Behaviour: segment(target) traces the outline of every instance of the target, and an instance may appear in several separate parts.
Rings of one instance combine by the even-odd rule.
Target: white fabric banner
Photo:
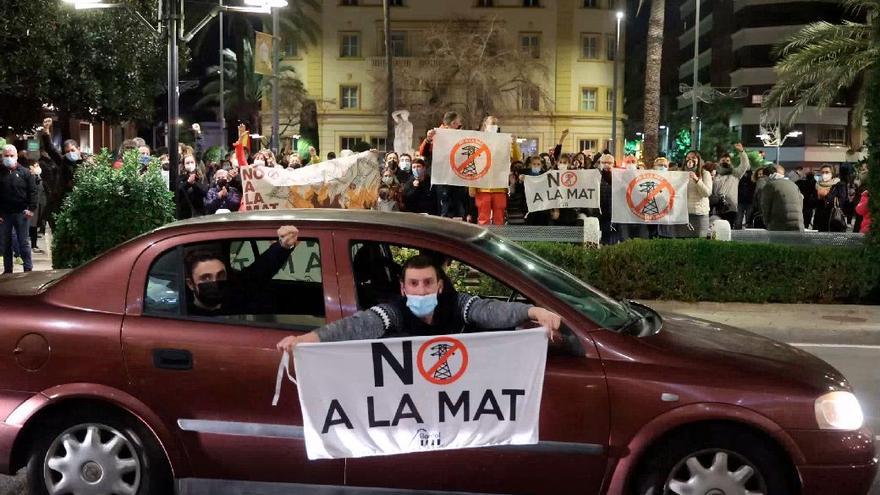
[[[437,128],[433,140],[431,174],[431,184],[440,184],[486,188],[507,188],[510,171],[511,134],[445,129]]]
[[[552,170],[538,176],[523,176],[528,210],[529,212],[558,208],[600,208],[600,186],[601,176],[599,170],[592,169],[590,170],[568,170],[564,171]]]
[[[265,167],[247,166],[240,169],[243,188],[242,202],[245,210],[306,208],[355,208],[368,209],[375,205],[378,195],[380,180],[381,160],[378,154],[370,151],[309,165],[296,169],[277,167]]]
[[[687,193],[689,176],[688,172],[663,172],[651,170],[634,170],[612,169],[612,222],[631,224],[688,224]]]
[[[518,331],[459,334],[452,336],[400,338],[298,345],[294,351],[296,377],[303,417],[308,459],[361,457],[498,445],[536,444],[539,438],[539,417],[547,349],[546,330],[539,328]],[[276,403],[284,372],[282,359],[276,386]]]

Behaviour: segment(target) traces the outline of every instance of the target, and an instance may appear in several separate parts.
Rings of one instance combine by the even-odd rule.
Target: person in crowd
[[[785,168],[777,164],[768,178],[762,194],[760,207],[762,211],[762,217],[766,225],[766,229],[772,231],[804,231],[802,209],[803,198],[795,182],[785,176]]]
[[[587,169],[591,168],[592,164],[587,155],[583,152],[579,152],[572,158],[573,167],[576,169]]]
[[[861,203],[863,199],[863,193],[868,190],[868,174],[867,163],[862,163],[858,169],[855,181],[856,186],[856,193],[853,202],[857,205]],[[864,215],[860,213],[854,208],[855,220],[853,226],[853,232],[861,232],[861,227],[864,220]]]
[[[615,225],[611,224],[612,210],[612,170],[614,167],[615,161],[614,156],[607,154],[599,154],[593,161],[600,173],[600,207],[598,210],[594,209],[586,209],[586,215],[599,218],[601,234],[601,243],[604,245],[612,245],[620,242],[620,235]]]
[[[279,166],[274,153],[272,151],[267,149],[268,150],[263,150],[263,153],[266,164],[264,165],[267,167],[274,167]]]
[[[436,214],[436,199],[430,181],[430,176],[427,172],[427,166],[423,159],[418,158],[413,161],[412,170],[413,176],[403,187],[403,200],[406,211],[417,213],[431,214],[432,215]]]
[[[755,180],[755,190],[753,198],[753,214],[751,222],[752,226],[755,228],[761,229],[766,228],[766,222],[763,216],[763,212],[761,206],[763,193],[770,175],[774,170],[768,170],[768,167],[763,167],[756,170],[754,174]]]
[[[212,187],[207,191],[205,199],[205,213],[209,215],[213,214],[222,209],[228,210],[232,212],[238,211],[241,204],[241,198],[240,191],[230,185],[229,180],[229,171],[222,169],[215,171]]]
[[[142,168],[146,168],[149,163],[151,159],[151,152],[150,147],[145,144],[138,147],[138,161],[142,167]]]
[[[710,172],[704,169],[705,164],[699,151],[693,150],[686,154],[684,171],[688,173],[687,201],[688,205],[688,225],[675,225],[676,238],[704,238],[708,236],[709,226],[710,204],[709,197],[713,190],[713,182]]]
[[[386,187],[389,191],[389,199],[399,205],[403,200],[402,183],[399,181],[394,169],[389,165],[384,168],[382,174],[380,187]]]
[[[807,167],[804,170],[804,176],[799,180],[796,183],[803,197],[803,215],[805,228],[816,228],[813,225],[813,215],[816,204],[818,200],[817,185],[816,177],[811,168]]]
[[[400,158],[399,169],[408,174],[407,181],[411,177],[412,171],[412,161],[413,159],[411,155],[407,153],[401,153]],[[406,183],[406,181],[402,181],[402,183]]]
[[[737,215],[733,228],[739,230],[750,226],[750,220],[752,216],[755,187],[755,183],[753,179],[753,172],[749,169],[739,181],[737,194],[738,198]]]
[[[525,177],[529,176],[533,177],[543,175],[546,171],[543,160],[540,155],[533,155],[528,158],[527,163],[527,168],[520,177],[520,181],[524,183]],[[550,225],[551,219],[552,211],[548,210],[543,210],[539,211],[527,211],[524,222],[528,225],[534,225],[539,226]]]
[[[508,205],[508,188],[472,188],[469,192],[476,202],[477,220],[478,225],[503,225],[505,221],[505,215]],[[500,132],[498,117],[490,115],[484,119],[480,130],[484,132]],[[512,138],[510,148],[511,163],[522,159],[522,152],[516,140]]]
[[[240,120],[237,127],[238,135],[238,140],[233,145],[237,150],[240,148],[245,158],[243,161],[237,152],[236,155],[240,163],[244,163],[248,162],[247,157],[250,156],[252,149],[252,143],[250,133],[250,128],[248,122]]]
[[[857,214],[861,216],[861,220],[858,232],[865,234],[869,234],[871,223],[871,219],[869,207],[869,192],[866,188],[861,194],[859,203],[856,205],[855,210]]]
[[[786,177],[795,184],[799,180],[804,177],[804,166],[799,166],[791,170],[786,173]]]
[[[177,189],[178,191],[177,218],[184,219],[204,215],[205,213],[205,201],[207,193],[207,188],[205,184],[203,175],[201,175],[197,169],[196,161],[194,155],[188,154],[183,157],[183,168],[179,172]]]
[[[320,163],[321,159],[320,155],[317,150],[314,146],[309,146],[308,150],[309,154],[308,164],[312,165]]]
[[[336,153],[331,151],[327,153],[327,161],[336,159]]]
[[[615,223],[611,225],[611,229],[615,231],[620,241],[636,238],[649,238],[650,234],[649,230],[645,224],[635,224]],[[612,154],[608,153],[604,153],[600,159],[600,164],[604,170],[607,166],[610,173],[611,169],[628,170],[637,170],[637,159],[632,155],[627,155],[623,161],[617,162]],[[611,175],[609,172],[609,180]]]
[[[188,316],[218,316],[234,314],[248,314],[252,305],[259,302],[254,299],[261,293],[259,289],[279,271],[289,259],[291,252],[298,243],[298,229],[293,226],[282,226],[277,231],[278,241],[271,244],[267,250],[258,256],[254,263],[241,271],[233,270],[214,252],[198,250],[187,253],[184,259],[186,278]]]
[[[374,209],[378,211],[391,212],[400,211],[398,202],[390,187],[383,186],[378,189],[378,198],[376,206]]]
[[[623,169],[632,170],[636,170],[638,167],[638,163],[636,157],[633,155],[629,154],[625,156],[623,161],[621,165]]]
[[[37,206],[30,220],[29,227],[29,235],[32,251],[39,254],[43,252],[38,245],[38,234],[39,230],[44,228],[46,222],[45,215],[47,203],[47,198],[42,178],[42,167],[38,161],[31,161],[29,168],[34,180],[37,199]]]
[[[820,175],[816,184],[817,199],[815,208],[814,227],[821,232],[846,232],[846,223],[833,213],[836,208],[842,209],[847,206],[848,196],[846,185],[839,178],[835,176],[832,167],[828,165],[823,165],[820,170]]]
[[[576,226],[580,224],[578,215],[580,214],[580,209],[576,208],[561,208],[551,211],[551,217],[554,225],[569,226]],[[572,162],[572,156],[569,154],[561,154],[558,159],[556,166],[556,169],[562,172],[569,170],[574,170],[574,166]]]
[[[569,129],[564,129],[561,133],[560,137],[556,146],[552,149],[551,154],[553,161],[558,160],[562,153],[562,148],[565,140],[569,134]],[[521,158],[521,152],[520,154],[520,160]]]
[[[525,217],[528,211],[527,208],[524,185],[521,177],[524,172],[525,166],[522,161],[516,161],[511,164],[509,177],[507,219],[507,224],[521,224],[525,223]]]
[[[649,232],[652,238],[656,237],[667,238],[674,238],[676,233],[674,225],[649,225]],[[664,173],[669,171],[669,160],[664,156],[659,156],[650,165],[648,169],[655,172]]]
[[[740,179],[750,167],[749,159],[741,143],[736,143],[734,147],[739,156],[739,165],[733,168],[730,154],[726,153],[720,157],[717,169],[717,176],[714,180],[711,192],[713,197],[711,202],[721,218],[728,221],[731,226],[735,225],[738,208],[738,188]]]
[[[464,218],[466,214],[466,206],[468,197],[467,188],[462,186],[437,185],[435,186],[438,203],[438,212],[440,216],[452,218]],[[433,150],[433,138],[435,134],[435,129],[429,129],[424,140],[419,147],[419,154],[423,157],[428,167],[432,166]],[[439,127],[447,129],[461,129],[463,125],[462,120],[458,113],[450,111],[445,113]]]
[[[4,257],[4,273],[11,273],[13,269],[13,234],[17,240],[17,251],[22,258],[24,271],[31,271],[33,267],[28,224],[38,206],[38,200],[34,178],[31,172],[27,168],[19,166],[17,149],[12,145],[3,146],[2,157],[3,166],[0,170],[0,250]]]
[[[410,180],[411,176],[411,172],[402,170],[399,165],[399,161],[396,157],[391,159],[386,161],[384,166],[385,170],[390,170],[392,174],[396,179],[397,183],[404,184]],[[397,156],[395,152],[394,156]]]
[[[253,160],[252,164],[257,167],[264,167],[268,166],[268,165],[264,151],[258,151],[252,156]]]
[[[544,308],[517,302],[504,302],[456,292],[452,285],[443,282],[448,279],[433,257],[426,255],[417,255],[406,261],[402,269],[400,289],[401,296],[389,303],[383,303],[305,334],[283,338],[276,346],[281,351],[292,352],[294,347],[301,343],[308,343],[409,336],[442,335],[452,332],[476,332],[486,330],[516,328],[531,322],[545,328],[551,341],[559,340],[560,316]]]
[[[387,152],[384,158],[384,165],[387,167],[390,162],[400,163],[399,162],[399,156],[396,152],[392,151],[388,152]]]

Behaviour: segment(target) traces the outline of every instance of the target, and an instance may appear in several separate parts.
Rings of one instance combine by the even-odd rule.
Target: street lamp
[[[618,99],[618,76],[620,37],[620,26],[625,14],[621,11],[616,11],[616,18],[615,45],[614,53],[613,72],[612,105],[611,153],[617,157],[617,144],[617,121]]]
[[[795,138],[800,136],[804,133],[801,131],[790,131],[780,139],[778,136],[772,136],[766,132],[761,134],[756,135],[762,142],[765,146],[776,146],[776,165],[780,165],[780,149],[788,138]],[[777,133],[779,132],[777,126]]]

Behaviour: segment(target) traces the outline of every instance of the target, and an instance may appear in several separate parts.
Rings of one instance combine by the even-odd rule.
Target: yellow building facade
[[[424,38],[424,32],[441,22],[465,19],[472,21],[493,18],[502,23],[510,41],[529,51],[546,70],[546,77],[534,82],[549,99],[540,102],[535,110],[511,110],[500,115],[503,131],[517,135],[525,152],[543,152],[553,147],[564,129],[571,130],[563,148],[565,152],[607,149],[611,135],[613,66],[616,20],[615,0],[392,0],[392,43],[396,45],[393,51],[405,56],[395,58],[394,65],[412,63],[416,57],[408,57]],[[364,141],[380,149],[386,146],[386,120],[384,104],[377,104],[377,74],[381,77],[385,66],[382,0],[332,0],[324,3],[319,16],[321,30],[317,44],[296,47],[286,44],[283,63],[292,65],[303,82],[310,98],[317,100],[320,154],[353,147],[355,141]],[[624,37],[621,23],[618,93],[618,156],[623,150],[622,102],[624,61],[623,56]],[[429,126],[416,124],[412,146],[417,147]],[[271,114],[264,108],[264,129],[270,128]],[[394,135],[387,140],[388,149],[393,148]]]

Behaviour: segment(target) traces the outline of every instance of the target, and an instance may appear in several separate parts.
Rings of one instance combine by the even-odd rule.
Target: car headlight
[[[857,399],[851,392],[843,391],[835,391],[823,395],[816,399],[815,404],[815,412],[817,421],[820,429],[845,430],[858,430],[863,426],[864,420],[863,412]]]

